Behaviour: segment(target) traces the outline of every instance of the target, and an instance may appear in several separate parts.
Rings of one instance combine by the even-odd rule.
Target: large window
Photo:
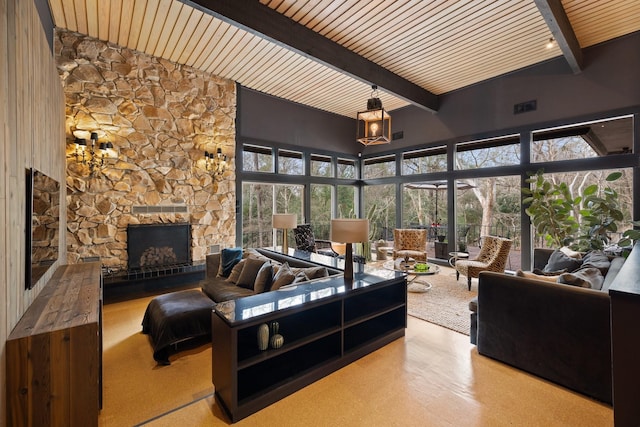
[[[331,157],[312,154],[310,157],[310,172],[311,176],[328,177],[333,177],[334,174]]]
[[[447,171],[447,161],[446,146],[439,146],[427,149],[402,153],[402,174],[406,175],[423,174],[431,172]]]
[[[242,186],[242,216],[243,224],[242,247],[259,247],[274,246],[274,230],[272,226],[272,213],[296,213],[300,224],[303,217],[303,185],[288,185],[248,182],[244,182]],[[289,240],[293,239],[290,234]]]
[[[251,172],[268,172],[272,173],[274,170],[273,154],[271,148],[251,145],[244,145],[243,150],[243,170]]]
[[[568,127],[550,129],[533,132],[531,148],[531,162],[546,162],[599,157],[614,154],[630,153],[632,149],[633,135],[633,118],[628,116],[602,121],[586,123]]]
[[[520,163],[520,148],[519,135],[500,138],[460,143],[456,145],[456,153],[455,162],[457,170],[461,170],[485,168],[510,165],[515,165]]]
[[[393,236],[393,229],[396,228],[396,206],[395,185],[389,184],[377,185],[365,186],[364,191],[364,199],[365,201],[364,210],[366,217],[370,222],[370,236],[373,241],[380,239],[388,240],[392,240]]]
[[[338,173],[338,178],[349,179],[353,179],[357,178],[356,173],[357,169],[356,168],[356,164],[355,160],[339,158],[338,159],[337,169]]]
[[[337,218],[356,218],[357,208],[356,202],[356,198],[357,194],[355,186],[339,185],[337,187]]]
[[[456,197],[456,242],[458,249],[472,245],[477,249],[481,244],[481,237],[487,235],[505,237],[512,240],[512,250],[519,250],[521,237],[521,203],[520,176],[497,176],[493,177],[469,179],[457,182]],[[513,268],[514,264],[507,267]]]
[[[552,184],[566,183],[572,199],[577,197],[583,195],[586,188],[594,184],[598,186],[601,192],[607,187],[609,187],[618,193],[618,199],[619,207],[624,217],[617,222],[619,228],[616,233],[609,233],[611,242],[617,242],[621,237],[623,232],[628,229],[632,228],[633,182],[633,171],[630,169],[611,169],[609,170],[597,170],[551,173],[544,173],[544,178]],[[573,216],[582,228],[583,232],[587,232],[584,228],[584,219],[581,214],[580,209],[580,205],[575,205],[573,211]],[[613,172],[622,172],[622,177],[615,181],[610,182],[605,179]],[[537,237],[534,243],[534,247],[546,247],[547,243],[543,237]]]
[[[278,150],[278,171],[280,174],[295,175],[304,175],[304,165],[303,156],[301,152],[292,151],[288,150]]]
[[[364,160],[364,172],[363,170],[364,179],[370,179],[387,177],[391,177],[396,175],[395,156],[387,156],[368,159]]]
[[[310,190],[311,194],[311,202],[310,222],[313,226],[314,234],[315,238],[327,240],[329,236],[331,216],[332,198],[332,191],[333,187],[329,185],[311,184]]]

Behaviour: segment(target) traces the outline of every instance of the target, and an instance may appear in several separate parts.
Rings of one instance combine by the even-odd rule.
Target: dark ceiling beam
[[[575,75],[579,73],[583,70],[583,57],[582,50],[579,44],[576,36],[560,0],[534,0],[537,7],[548,26],[553,36]]]
[[[394,95],[416,106],[435,113],[439,107],[438,96],[336,43],[279,13],[255,0],[180,0],[180,1],[215,17],[294,51],[370,85],[376,85],[381,89]]]

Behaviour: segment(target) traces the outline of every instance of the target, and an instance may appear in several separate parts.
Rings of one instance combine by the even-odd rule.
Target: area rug
[[[432,285],[431,289],[423,293],[408,292],[408,314],[412,316],[469,336],[470,320],[469,301],[477,295],[477,281],[473,281],[471,291],[468,290],[466,277],[462,277],[456,282],[454,269],[441,266],[439,274],[419,277],[418,281],[426,281]],[[408,276],[409,281],[414,276]]]

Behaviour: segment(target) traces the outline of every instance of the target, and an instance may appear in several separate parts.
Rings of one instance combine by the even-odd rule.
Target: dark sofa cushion
[[[586,254],[582,261],[582,267],[591,267],[599,269],[603,276],[606,275],[611,264],[608,256],[602,251],[597,250],[593,250]]]
[[[260,269],[258,273],[254,282],[253,289],[255,293],[261,293],[270,290],[273,277],[273,267],[270,262],[266,262]]]
[[[229,275],[226,280],[230,283],[235,284],[237,283],[241,273],[245,264],[245,260],[241,260],[233,267]]]
[[[271,290],[276,290],[283,286],[289,285],[294,281],[296,276],[292,271],[287,262],[286,262],[280,266],[277,273],[273,278],[273,281],[271,286]]]
[[[571,273],[563,273],[557,278],[558,283],[565,284],[598,290],[600,290],[604,281],[604,277],[598,268],[590,267],[583,267]]]
[[[228,277],[231,272],[233,268],[242,258],[242,248],[224,248],[221,252],[220,267],[219,271],[218,276],[223,277]]]
[[[263,260],[252,258],[247,258],[243,260],[245,264],[236,283],[238,286],[253,290],[255,281],[259,271],[266,262]]]
[[[546,272],[555,272],[563,270],[570,272],[577,270],[582,264],[582,261],[571,257],[559,250],[555,250],[551,255],[546,265],[543,270]]]

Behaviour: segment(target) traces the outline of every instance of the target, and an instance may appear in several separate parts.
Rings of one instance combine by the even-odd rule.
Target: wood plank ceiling
[[[562,55],[559,46],[545,47],[552,34],[534,0],[440,0],[434,1],[396,0],[259,0],[262,4],[430,92],[439,95]],[[275,41],[270,40],[177,0],[49,0],[55,25],[206,71],[238,82],[246,87],[295,102],[349,117],[365,109],[374,81],[362,81]],[[589,46],[640,30],[640,0],[562,0],[562,4],[581,48]],[[409,101],[381,88],[380,97],[387,111],[408,105]]]

